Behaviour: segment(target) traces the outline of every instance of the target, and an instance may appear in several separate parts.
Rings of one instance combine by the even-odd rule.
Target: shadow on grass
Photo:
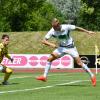
[[[57,86],[62,86],[73,87],[89,87],[91,85],[87,85],[77,84],[67,85],[68,84],[64,85],[59,85]]]
[[[12,85],[16,85],[20,83],[9,83],[6,85],[2,85],[4,84],[0,83],[0,86],[5,86]]]

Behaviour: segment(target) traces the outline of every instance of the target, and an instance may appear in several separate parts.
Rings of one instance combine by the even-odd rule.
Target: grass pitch
[[[95,87],[92,86],[87,73],[49,73],[48,80],[49,81],[45,82],[38,81],[34,78],[39,75],[41,74],[39,73],[16,73],[12,75],[9,81],[11,84],[6,86],[0,85],[0,100],[100,100],[100,78],[99,80],[100,74],[97,75],[97,86]],[[3,75],[2,73],[1,76],[1,80],[2,82]]]

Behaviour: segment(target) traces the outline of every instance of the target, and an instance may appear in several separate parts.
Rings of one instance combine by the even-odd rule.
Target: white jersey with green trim
[[[51,30],[46,34],[45,39],[48,39],[52,37],[52,36],[58,39],[60,47],[61,46],[67,46],[73,44],[73,40],[71,36],[70,35],[70,31],[75,29],[75,25],[63,24],[61,26],[61,31],[55,31],[52,27]]]

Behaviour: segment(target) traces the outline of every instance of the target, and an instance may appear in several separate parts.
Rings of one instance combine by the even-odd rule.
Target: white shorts
[[[52,52],[55,53],[59,55],[60,57],[66,55],[64,54],[68,54],[75,58],[75,57],[79,57],[78,51],[77,51],[76,47],[72,48],[60,47],[59,47]]]

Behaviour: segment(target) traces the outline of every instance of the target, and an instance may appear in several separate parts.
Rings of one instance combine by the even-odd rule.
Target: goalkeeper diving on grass
[[[93,86],[96,86],[96,77],[91,71],[86,64],[83,63],[80,58],[77,50],[74,44],[74,42],[71,36],[70,35],[70,34],[72,30],[76,30],[80,31],[85,32],[90,35],[91,34],[95,34],[95,32],[89,31],[80,27],[74,26],[76,25],[66,24],[60,24],[60,21],[56,18],[55,17],[52,21],[52,27],[48,33],[46,35],[42,42],[44,44],[51,47],[55,48],[55,49],[51,54],[48,59],[47,62],[44,72],[44,74],[40,76],[39,76],[35,79],[43,81],[47,81],[47,79],[48,71],[50,70],[52,62],[53,61],[56,59],[61,57],[65,55],[66,54],[68,54],[72,56],[78,65],[84,69],[90,76],[91,81]],[[55,44],[49,41],[49,40],[52,36],[53,37],[58,40],[59,44],[58,42],[58,45]]]
[[[9,36],[5,34],[3,35],[2,36],[2,42],[0,44],[0,72],[5,73],[3,83],[2,81],[2,85],[8,85],[8,80],[13,71],[11,70],[13,69],[9,68],[2,64],[1,63],[4,57],[6,57],[11,60],[12,63],[13,61],[13,57],[12,59],[8,53],[8,48],[9,40]]]

